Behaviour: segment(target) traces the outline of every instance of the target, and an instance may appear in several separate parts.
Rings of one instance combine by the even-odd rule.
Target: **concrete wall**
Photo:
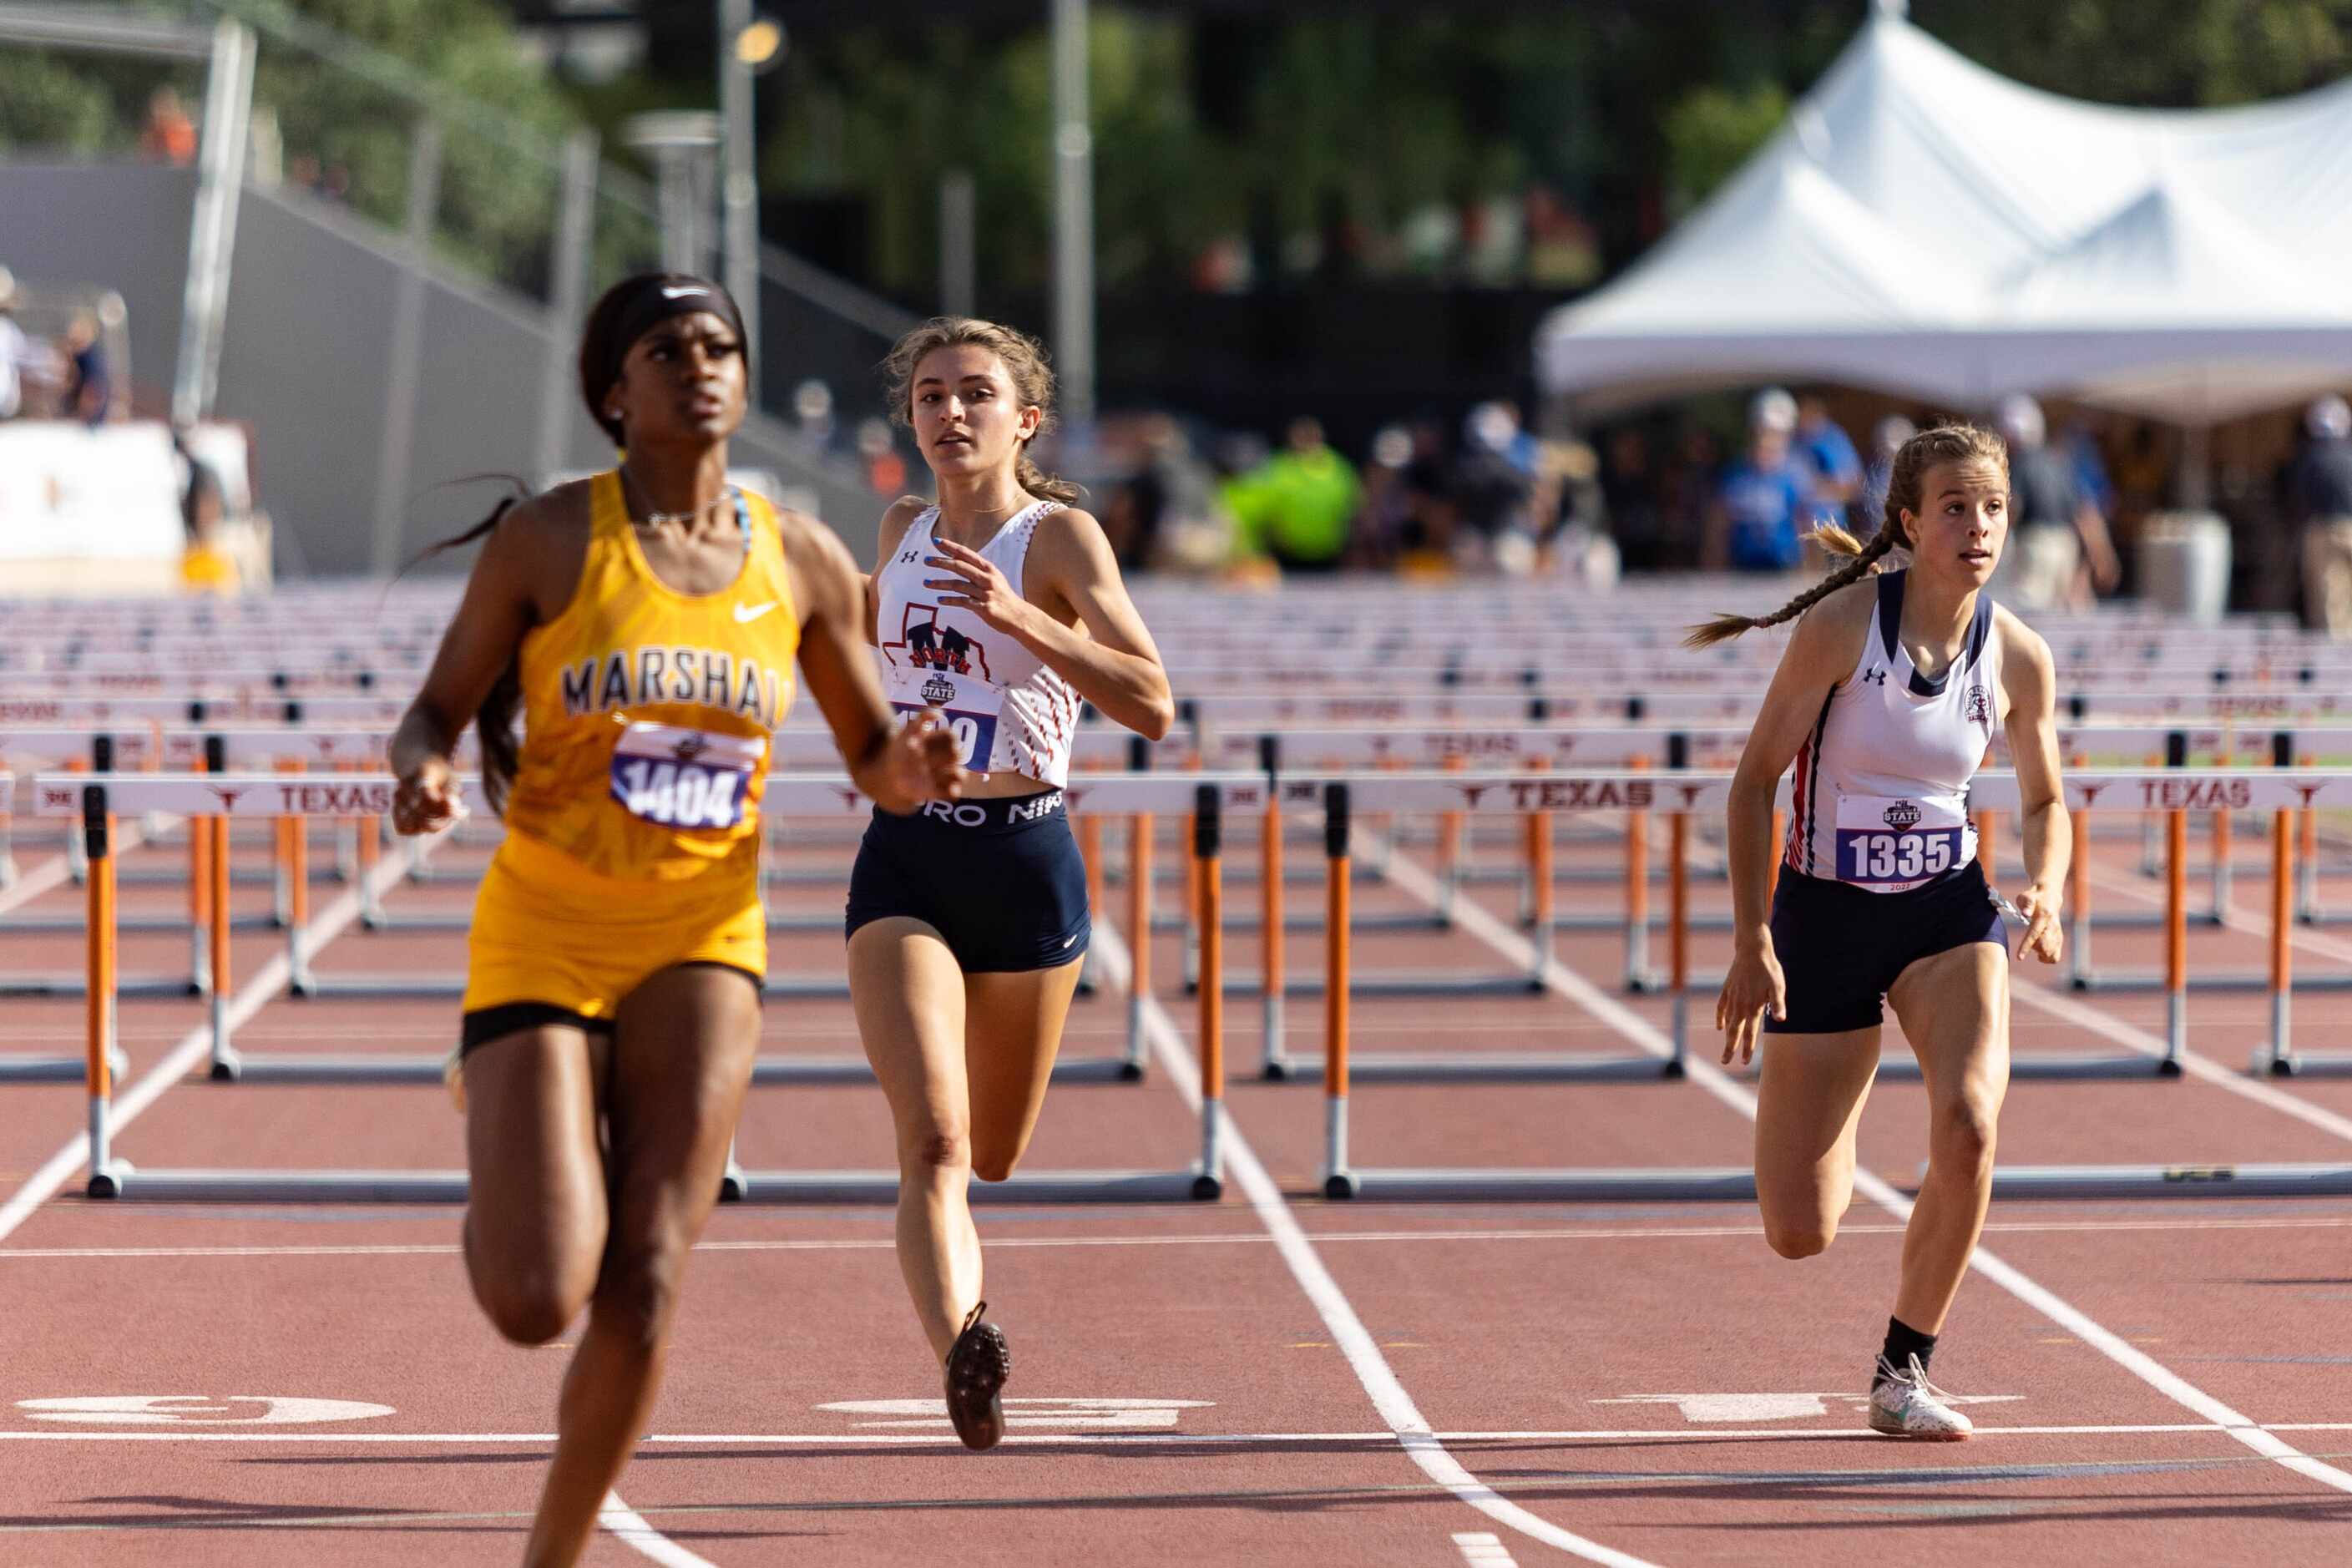
[[[299,193],[247,185],[241,197],[215,416],[247,422],[255,431],[257,486],[275,525],[280,576],[368,573],[389,405],[386,382],[404,253],[393,236],[346,209]],[[395,544],[399,561],[478,520],[498,491],[488,485],[444,488],[471,474],[534,476],[551,338],[545,307],[428,265],[421,332],[421,377]],[[130,310],[137,379],[167,389],[175,360],[194,183],[190,171],[117,164],[59,166],[0,164],[0,259],[25,279],[105,282],[122,292]],[[779,423],[755,417],[733,443],[736,466],[769,469],[806,493],[865,562],[881,508],[847,466],[815,457]],[[570,326],[561,340],[568,468],[608,465],[611,450],[570,389]],[[460,556],[437,559],[429,571],[462,570]]]
[[[194,170],[163,165],[97,163],[0,164],[0,259],[24,286],[93,284],[121,291],[128,306],[131,374],[144,408],[152,396],[167,405],[177,353],[195,182]]]

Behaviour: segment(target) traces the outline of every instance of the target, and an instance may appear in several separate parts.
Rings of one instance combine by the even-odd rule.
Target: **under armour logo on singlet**
[[[1864,682],[1881,686],[1885,686],[1887,671],[1883,668],[1876,668],[1866,672],[1863,678]]]

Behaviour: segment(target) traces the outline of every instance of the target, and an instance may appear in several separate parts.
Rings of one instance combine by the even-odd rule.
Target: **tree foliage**
[[[1343,221],[1393,237],[1430,213],[1541,185],[1585,214],[1612,263],[1622,263],[1739,165],[1853,36],[1867,9],[1857,0],[1761,0],[1742,5],[1631,4],[1526,10],[1268,8],[1255,19],[1097,8],[1093,26],[1097,226],[1105,285],[1146,285],[1181,276],[1204,247],[1240,235],[1260,252]],[[873,277],[884,286],[922,300],[935,283],[937,183],[951,167],[978,175],[982,274],[1011,288],[1036,289],[1047,272],[1051,193],[1047,44],[1042,29],[1004,36],[945,23],[919,29],[878,24],[808,36],[796,44],[762,169],[772,188],[861,195],[874,215]],[[1914,0],[1914,22],[1985,67],[2045,89],[2103,102],[2186,108],[2242,102],[2317,87],[2352,70],[2352,0]]]

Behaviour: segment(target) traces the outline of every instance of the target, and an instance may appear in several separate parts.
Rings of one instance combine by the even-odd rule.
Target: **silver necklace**
[[[644,518],[630,517],[632,523],[639,528],[658,527],[667,524],[684,524],[693,522],[715,507],[727,501],[732,493],[730,489],[725,489],[712,502],[686,511],[664,512],[647,506]],[[635,488],[640,500],[646,500],[641,486],[636,486],[624,464],[618,470],[625,488]]]

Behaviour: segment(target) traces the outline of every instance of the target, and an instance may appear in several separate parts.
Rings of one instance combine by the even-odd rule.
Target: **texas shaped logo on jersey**
[[[938,621],[938,606],[909,604],[904,609],[900,639],[882,644],[884,652],[897,661],[891,650],[903,648],[912,668],[961,675],[978,673],[982,681],[992,681],[983,643],[950,626],[940,626]]]

